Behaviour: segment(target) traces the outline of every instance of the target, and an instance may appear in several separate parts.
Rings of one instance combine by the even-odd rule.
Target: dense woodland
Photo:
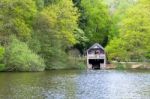
[[[109,61],[115,60],[124,61],[144,61],[150,58],[150,5],[150,0],[72,0],[8,0],[0,0],[0,71],[42,71],[46,69],[59,69],[80,68],[84,68],[85,66],[81,60],[74,58],[85,54],[86,49],[90,46],[95,43],[99,43],[105,47],[107,55]]]

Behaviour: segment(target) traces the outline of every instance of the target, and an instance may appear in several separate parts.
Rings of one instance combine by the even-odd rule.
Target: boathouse
[[[90,69],[105,69],[106,65],[106,57],[104,48],[100,45],[101,44],[96,43],[94,45],[90,47],[87,51],[87,68]]]

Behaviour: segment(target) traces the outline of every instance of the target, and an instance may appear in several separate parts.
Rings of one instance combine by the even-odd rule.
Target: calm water
[[[34,73],[0,73],[0,99],[150,99],[150,71],[145,72],[143,71],[122,71],[106,70],[102,71],[98,70],[94,71],[90,70],[90,71],[68,70],[60,70],[58,71],[50,71]]]

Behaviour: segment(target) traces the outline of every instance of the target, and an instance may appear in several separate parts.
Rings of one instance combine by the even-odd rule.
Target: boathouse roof
[[[87,51],[89,51],[91,49],[97,49],[99,48],[103,50],[105,49],[98,43],[96,43],[90,47]]]

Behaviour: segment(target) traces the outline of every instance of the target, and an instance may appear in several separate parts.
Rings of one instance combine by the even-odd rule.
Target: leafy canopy
[[[133,60],[137,59],[141,60],[145,59],[145,58],[150,56],[150,36],[150,22],[149,24],[150,19],[149,14],[150,16],[150,11],[149,13],[150,7],[150,1],[148,0],[143,0],[145,1],[140,1],[137,5],[133,7],[128,9],[125,15],[125,16],[121,22],[121,26],[119,30],[120,34],[118,39],[121,39],[121,43],[120,43],[114,39],[110,42],[106,49],[109,54],[110,52],[110,58],[112,59],[116,57],[115,55],[117,54],[120,59],[124,60],[124,56],[119,56],[120,54],[120,53],[124,53],[128,54],[128,58],[131,60]],[[115,49],[116,49],[116,52],[112,51]],[[122,47],[123,49],[119,51]],[[118,46],[119,47],[114,47],[114,46]]]
[[[32,27],[31,29],[32,21],[34,18],[37,12],[37,8],[34,1],[30,0],[1,0],[0,2],[1,6],[0,15],[0,36],[2,40],[4,37],[8,38],[8,36],[13,34],[14,35],[15,35],[21,39],[23,40],[27,40],[31,35]]]

